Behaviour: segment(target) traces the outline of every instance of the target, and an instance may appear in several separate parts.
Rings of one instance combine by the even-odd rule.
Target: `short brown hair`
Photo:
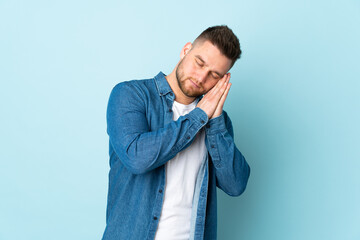
[[[195,45],[196,44],[207,40],[209,41],[218,48],[221,52],[223,54],[232,61],[232,67],[234,63],[235,63],[237,59],[239,59],[242,52],[240,48],[240,45],[239,40],[237,37],[230,28],[225,25],[219,25],[221,26],[216,26],[210,27],[203,31],[195,40],[193,44]]]

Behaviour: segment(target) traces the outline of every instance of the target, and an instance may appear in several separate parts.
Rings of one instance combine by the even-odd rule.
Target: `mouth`
[[[192,84],[194,87],[199,88],[200,88],[200,86],[196,84],[193,80],[189,79],[189,80]]]

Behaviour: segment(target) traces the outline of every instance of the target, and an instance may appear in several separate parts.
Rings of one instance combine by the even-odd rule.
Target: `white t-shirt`
[[[155,238],[157,240],[182,240],[189,239],[190,235],[190,227],[192,207],[196,179],[200,167],[206,153],[205,138],[205,132],[200,130],[191,145],[184,150],[180,152],[172,159],[165,164],[166,178],[166,182],[164,194],[164,201],[158,227]],[[173,120],[177,120],[179,117],[188,113],[196,107],[197,101],[187,105],[182,104],[175,101],[172,108],[173,112]]]

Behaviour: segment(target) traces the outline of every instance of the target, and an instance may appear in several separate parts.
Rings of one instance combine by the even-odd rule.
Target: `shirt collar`
[[[162,72],[160,71],[154,78],[157,88],[159,95],[165,95],[169,93],[170,91],[172,94],[172,90],[165,77],[166,75]]]

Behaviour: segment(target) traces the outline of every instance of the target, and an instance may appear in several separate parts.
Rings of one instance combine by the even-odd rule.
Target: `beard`
[[[178,85],[182,92],[188,97],[197,97],[201,96],[205,93],[203,90],[202,86],[200,85],[198,89],[194,89],[193,87],[187,87],[185,86],[187,81],[192,81],[199,85],[197,81],[194,78],[185,76],[185,74],[183,68],[183,60],[187,57],[185,56],[179,63],[176,69],[176,77]]]

